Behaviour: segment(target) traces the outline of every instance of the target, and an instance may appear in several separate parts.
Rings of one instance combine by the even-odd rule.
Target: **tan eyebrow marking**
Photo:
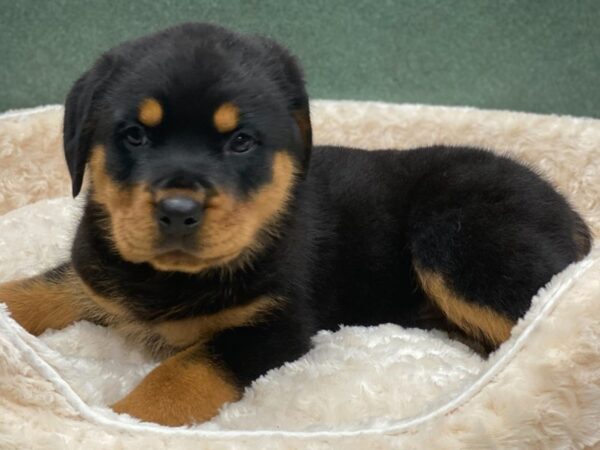
[[[163,109],[160,103],[156,99],[152,98],[146,98],[139,104],[139,109],[138,118],[141,123],[146,126],[152,127],[156,126],[160,124],[163,118]]]
[[[238,126],[239,120],[239,108],[231,102],[226,102],[219,106],[216,110],[213,116],[213,121],[214,125],[218,132],[225,133],[234,130]]]

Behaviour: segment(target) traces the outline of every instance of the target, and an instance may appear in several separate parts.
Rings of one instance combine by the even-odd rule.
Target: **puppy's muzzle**
[[[183,196],[174,196],[162,200],[157,204],[156,211],[156,215],[159,227],[166,238],[172,240],[179,240],[182,238],[195,233],[201,224],[204,206],[199,202],[191,198]]]

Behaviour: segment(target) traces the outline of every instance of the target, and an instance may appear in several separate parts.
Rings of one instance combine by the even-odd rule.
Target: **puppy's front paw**
[[[173,405],[163,404],[166,399],[156,398],[145,398],[135,390],[133,392],[113,405],[111,409],[120,414],[126,414],[146,422],[152,422],[163,425],[172,426],[179,426],[191,423],[191,419],[184,414],[183,412]]]
[[[207,421],[216,415],[220,407],[225,403],[235,401],[239,398],[239,392],[237,388],[222,377],[217,370],[210,365],[199,361],[187,361],[179,355],[175,355],[167,360],[147,375],[137,387],[124,398],[113,405],[112,409],[118,413],[124,413],[142,420],[169,426],[178,426]]]
[[[49,328],[61,329],[82,318],[81,306],[81,297],[79,281],[70,269],[62,269],[59,273],[57,268],[53,270],[58,273],[53,280],[42,275],[31,278],[0,284],[0,302],[6,303],[12,318],[30,333],[37,336]]]

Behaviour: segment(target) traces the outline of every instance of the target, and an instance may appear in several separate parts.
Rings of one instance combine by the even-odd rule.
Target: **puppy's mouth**
[[[173,249],[159,253],[149,261],[152,266],[161,271],[180,271],[190,273],[197,273],[209,267],[217,267],[221,265],[225,265],[234,260],[239,256],[240,252],[235,252],[213,257],[204,257],[200,254],[193,253],[189,251],[181,249]]]
[[[161,239],[160,242],[156,247],[156,254],[164,254],[174,252],[180,252],[192,255],[198,254],[198,238],[194,233],[186,236],[182,236],[177,238]]]

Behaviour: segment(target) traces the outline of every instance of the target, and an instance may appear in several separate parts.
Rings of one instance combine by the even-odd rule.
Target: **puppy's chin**
[[[239,256],[240,252],[217,257],[205,258],[188,253],[181,250],[175,250],[162,253],[149,260],[149,262],[156,270],[163,271],[173,272],[173,271],[189,273],[197,273],[210,268],[224,266],[233,261]]]

